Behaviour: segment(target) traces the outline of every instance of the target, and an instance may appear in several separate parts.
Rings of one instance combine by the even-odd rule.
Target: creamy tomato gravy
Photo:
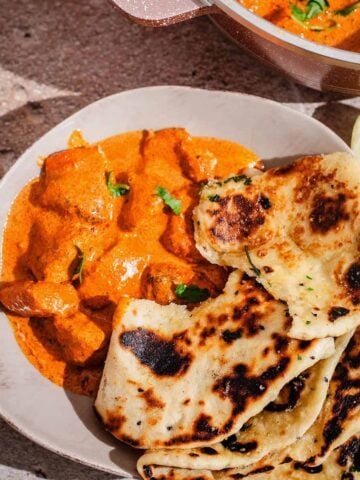
[[[202,182],[235,174],[248,165],[258,160],[256,154],[237,144],[219,139],[192,137],[183,129],[167,129],[158,132],[144,131],[126,133],[106,139],[95,145],[87,145],[78,132],[69,141],[71,149],[51,155],[46,159],[40,176],[25,187],[16,200],[10,213],[4,235],[2,283],[0,289],[0,300],[7,310],[19,345],[32,364],[50,380],[74,392],[91,395],[96,392],[112,328],[111,322],[115,307],[124,297],[147,298],[162,304],[181,301],[174,292],[179,284],[194,284],[209,291],[212,297],[220,294],[229,272],[205,261],[196,250],[193,237],[192,210],[197,201]],[[177,215],[155,194],[158,186],[164,187],[183,204],[181,214]],[[116,198],[110,194],[106,181],[110,172],[114,183],[124,183],[130,185],[130,193]],[[82,268],[79,279],[80,259]]]
[[[318,43],[347,50],[360,51],[360,6],[351,13],[345,16],[334,13],[340,10],[354,4],[355,0],[329,0],[329,8],[308,22],[308,26],[325,28],[321,31],[317,31],[309,29],[294,20],[291,16],[291,5],[295,5],[305,11],[308,4],[307,0],[296,1],[288,0],[238,0],[240,3],[253,12],[280,27],[302,37]],[[327,28],[335,24],[332,28]]]

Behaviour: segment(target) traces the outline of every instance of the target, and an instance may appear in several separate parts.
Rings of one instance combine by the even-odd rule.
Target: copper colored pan
[[[360,94],[360,54],[348,51],[321,45],[303,39],[275,26],[269,22],[253,14],[243,7],[235,0],[112,0],[113,4],[120,8],[122,12],[135,22],[149,26],[164,26],[201,15],[211,15],[216,24],[242,46],[261,60],[302,84],[320,90],[331,90],[353,94]]]

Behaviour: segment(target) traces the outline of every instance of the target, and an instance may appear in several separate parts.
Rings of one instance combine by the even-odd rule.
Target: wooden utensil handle
[[[211,13],[215,13],[215,7],[210,6],[206,0],[111,0],[112,4],[117,7],[128,17],[133,21],[140,24],[148,26],[165,26],[174,23],[180,22],[197,16]]]

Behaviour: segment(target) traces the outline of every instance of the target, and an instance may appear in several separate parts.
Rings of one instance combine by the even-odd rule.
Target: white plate
[[[46,134],[22,155],[0,184],[0,232],[4,227],[8,210],[17,194],[28,181],[39,173],[36,161],[39,156],[66,148],[67,139],[74,129],[80,129],[87,140],[92,142],[122,132],[146,128],[185,127],[194,135],[214,136],[239,142],[254,150],[264,159],[275,159],[313,153],[327,153],[335,151],[349,151],[348,146],[331,131],[315,120],[274,102],[243,94],[209,91],[180,87],[151,87],[117,94],[96,102],[73,115]],[[39,444],[59,454],[99,469],[127,477],[135,475],[135,461],[138,455],[135,451],[116,441],[102,429],[94,416],[91,403],[88,398],[66,392],[41,376],[23,355],[17,344],[5,315],[0,312],[1,322],[0,347],[0,414],[19,431]]]

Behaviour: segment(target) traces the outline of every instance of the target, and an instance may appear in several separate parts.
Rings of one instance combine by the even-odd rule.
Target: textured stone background
[[[348,98],[335,94],[323,94],[297,86],[266,69],[222,36],[210,22],[204,18],[163,29],[153,30],[130,24],[115,12],[106,0],[0,0],[0,178],[22,152],[40,136],[66,117],[96,99],[122,90],[151,85],[172,84],[237,91],[253,94],[283,102],[322,121],[347,141],[350,137],[352,124],[359,113],[360,98]],[[48,452],[25,438],[0,421],[0,480],[48,478],[55,480],[110,480],[116,477],[87,468]]]

